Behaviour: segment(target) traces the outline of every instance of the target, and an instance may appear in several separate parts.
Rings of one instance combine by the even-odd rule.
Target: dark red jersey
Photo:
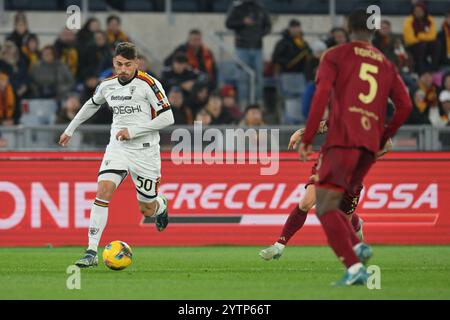
[[[303,142],[307,145],[311,144],[326,106],[330,103],[329,123],[328,132],[324,148],[335,146],[348,147],[363,147],[375,153],[381,148],[389,137],[393,136],[409,115],[412,105],[406,88],[394,66],[382,53],[367,42],[359,41],[354,41],[330,49],[323,56],[318,68],[316,80],[316,91],[312,103],[312,108],[307,123],[303,138]],[[388,98],[392,99],[396,110],[392,120],[389,125],[385,127],[385,119]]]

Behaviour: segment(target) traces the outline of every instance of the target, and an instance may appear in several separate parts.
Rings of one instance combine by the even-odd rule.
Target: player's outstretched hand
[[[389,138],[386,143],[384,147],[376,154],[376,159],[378,159],[387,153],[392,149],[393,145],[392,139],[390,138]]]
[[[116,139],[120,141],[124,140],[128,140],[130,139],[130,135],[129,134],[128,129],[124,128],[126,129],[121,129],[116,135]]]
[[[71,138],[72,137],[64,133],[62,134],[61,135],[59,141],[59,145],[63,146],[61,147],[66,147],[69,142]]]
[[[292,134],[288,145],[288,150],[296,150],[299,145],[301,141],[304,131],[303,127],[302,129],[299,129]]]
[[[312,146],[313,145],[305,145],[304,143],[300,143],[299,152],[299,154],[300,160],[304,161],[308,160],[310,155],[313,153]]]

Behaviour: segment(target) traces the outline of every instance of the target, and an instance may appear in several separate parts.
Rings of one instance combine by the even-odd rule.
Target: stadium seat
[[[197,2],[196,4],[194,1],[176,0],[172,0],[172,8],[174,12],[197,12],[198,10]]]
[[[96,11],[104,11],[107,9],[107,5],[105,0],[91,0],[89,1],[88,2],[89,6],[89,10]]]
[[[227,12],[233,2],[233,0],[217,0],[213,2],[213,11],[216,12]]]
[[[53,11],[58,10],[58,0],[45,0],[37,1],[17,0],[7,0],[5,3],[5,9],[8,10],[40,10]]]
[[[56,101],[52,99],[29,99],[27,102],[28,107],[27,110],[22,109],[21,124],[28,125],[47,125],[54,124],[58,107]]]
[[[124,10],[127,11],[154,11],[153,1],[152,3],[151,0],[128,0],[124,2]]]

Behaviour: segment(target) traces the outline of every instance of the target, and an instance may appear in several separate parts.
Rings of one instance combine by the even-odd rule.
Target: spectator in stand
[[[78,56],[78,51],[76,47],[76,34],[71,30],[66,27],[62,30],[54,44],[56,54],[57,58],[64,64],[66,64],[74,77],[75,77],[77,73],[79,57]]]
[[[77,45],[79,50],[80,50],[84,47],[94,42],[94,33],[101,30],[100,21],[96,18],[89,18],[77,34],[76,36],[77,38]]]
[[[13,125],[14,121],[13,117],[14,115],[14,111],[16,107],[16,103],[15,96],[12,85],[9,82],[9,77],[4,73],[0,72],[0,125],[7,126]]]
[[[412,54],[415,72],[421,73],[430,67],[434,71],[436,71],[438,67],[439,51],[439,45],[437,38],[436,28],[434,18],[428,14],[426,5],[422,0],[413,5],[412,14],[405,19],[403,29],[404,42],[408,49]],[[427,63],[428,56],[431,60],[431,65]]]
[[[240,126],[253,127],[264,126],[265,124],[263,120],[263,114],[262,110],[260,106],[256,104],[248,105],[245,111],[244,116],[240,123]]]
[[[80,94],[80,102],[82,105],[94,95],[96,89],[100,82],[100,81],[96,73],[92,72],[86,78],[83,85],[83,88]]]
[[[185,97],[188,97],[194,85],[198,78],[199,74],[196,72],[189,66],[187,58],[184,54],[178,53],[174,57],[170,68],[166,69],[162,74],[161,81],[166,91],[170,91],[173,86],[177,86],[181,88]]]
[[[36,64],[39,60],[39,40],[37,35],[35,34],[30,34],[24,39],[24,44],[21,49],[22,50],[22,54],[27,58],[28,62],[28,70],[31,70],[32,66]]]
[[[322,41],[318,40],[311,44],[312,55],[308,61],[306,71],[306,77],[308,82],[303,93],[301,106],[304,119],[308,119],[311,104],[314,93],[316,88],[315,81],[317,69],[321,58],[327,49],[326,44]]]
[[[372,43],[375,47],[382,51],[387,58],[397,66],[399,71],[405,73],[409,73],[411,70],[411,62],[408,55],[403,46],[402,39],[398,36],[394,35],[391,31],[391,25],[390,21],[386,20],[382,20],[380,29],[375,31]]]
[[[325,41],[325,45],[326,44],[328,48],[338,45],[346,43],[349,41],[349,37],[347,32],[344,28],[340,27],[336,27],[332,29],[331,28],[330,35]]]
[[[114,49],[116,45],[121,42],[130,42],[130,39],[122,30],[120,17],[115,15],[110,15],[107,19],[107,37],[109,45]]]
[[[443,75],[440,90],[439,97],[440,109],[435,108],[430,110],[429,119],[433,126],[438,127],[443,127],[449,125],[450,113],[450,72],[447,72]],[[444,140],[448,140],[448,137]]]
[[[314,82],[317,68],[319,64],[322,54],[327,50],[327,46],[324,42],[320,40],[317,40],[313,42],[311,46],[311,50],[312,54],[310,55],[306,64],[305,73],[306,80],[309,82]]]
[[[228,110],[229,113],[233,119],[233,123],[238,123],[241,118],[242,118],[242,114],[236,100],[236,92],[233,86],[228,84],[225,84],[222,88],[220,92],[222,97],[223,103],[224,108]]]
[[[289,23],[289,25],[287,29],[283,31],[282,38],[276,44],[272,57],[272,61],[276,66],[277,71],[281,73],[304,73],[307,61],[310,55],[311,51],[308,43],[304,40],[300,21],[296,19],[292,19]]]
[[[397,66],[399,72],[403,79],[405,83],[409,88],[414,88],[416,80],[412,76],[411,74],[413,70],[413,63],[411,55],[405,50],[401,36],[394,35],[391,30],[391,23],[387,20],[382,20],[380,30],[376,30],[373,37],[372,44],[386,55],[387,58]]]
[[[263,96],[263,55],[262,48],[264,36],[270,33],[272,27],[269,15],[266,9],[260,4],[258,0],[243,0],[239,1],[234,1],[229,11],[226,21],[226,27],[235,32],[235,43],[237,56],[255,72],[256,79],[256,100],[262,102]],[[249,97],[249,79],[246,73],[242,71],[240,73],[238,89],[239,101],[240,105],[246,105]]]
[[[206,126],[211,124],[212,122],[212,118],[210,114],[204,109],[202,109],[196,114],[195,121],[197,122],[201,122],[203,126]]]
[[[6,37],[6,40],[9,40],[15,43],[15,45],[19,48],[21,48],[24,43],[24,41],[25,37],[29,35],[27,18],[26,17],[25,13],[22,11],[18,11],[14,17],[14,28],[13,32]]]
[[[107,36],[105,32],[101,31],[94,32],[94,41],[84,49],[85,55],[80,62],[80,66],[78,70],[78,79],[83,80],[90,74],[93,72],[98,75],[104,71],[110,69],[112,66],[112,58],[111,49],[107,41]]]
[[[207,83],[200,82],[196,82],[193,87],[189,97],[187,101],[187,104],[191,109],[193,113],[194,117],[195,117],[198,112],[205,107],[208,101],[210,88]]]
[[[187,125],[193,123],[193,119],[192,112],[189,107],[184,104],[184,99],[182,90],[179,87],[173,86],[170,91],[168,97],[169,102],[171,106],[175,121],[174,124],[177,125]]]
[[[233,119],[228,110],[228,109],[223,108],[223,105],[221,97],[218,93],[215,92],[210,95],[208,102],[205,108],[205,109],[210,115],[212,119],[211,125],[218,125],[229,124],[233,122]]]
[[[30,86],[29,77],[26,63],[24,57],[20,54],[20,50],[13,42],[8,40],[4,45],[1,52],[1,57],[2,61],[8,65],[10,69],[10,73],[8,76],[8,80],[12,87],[14,92],[16,105],[14,109],[14,113],[13,117],[14,123],[18,123],[21,116],[21,110],[20,105],[22,98],[24,98],[29,94],[29,90]]]
[[[145,72],[151,76],[158,78],[159,78],[154,71],[150,69],[149,62],[146,56],[142,55],[143,54],[138,54],[138,69]]]
[[[57,116],[55,123],[58,124],[66,124],[71,122],[81,107],[81,104],[78,95],[74,94],[69,94],[64,100],[62,104],[62,106]]]
[[[413,98],[414,106],[412,111],[407,122],[409,124],[430,124],[429,117],[429,110],[432,108],[438,108],[438,102],[437,87],[433,83],[432,73],[428,70],[423,70],[420,76],[418,83],[418,87],[413,94]]]
[[[438,35],[438,39],[440,43],[441,50],[440,51],[440,65],[444,67],[450,67],[450,9],[447,13],[446,17],[442,25],[442,29],[440,31]]]
[[[31,80],[31,87],[35,98],[48,98],[60,100],[68,94],[74,85],[74,79],[67,65],[61,63],[60,61],[56,60],[56,54],[53,46],[47,46],[42,49],[40,61],[34,65],[30,72]]]
[[[189,32],[188,39],[186,43],[181,45],[175,49],[171,55],[165,60],[164,64],[167,66],[171,64],[173,58],[177,53],[181,53],[186,55],[189,65],[194,69],[202,72],[208,75],[211,88],[212,89],[216,88],[217,74],[215,60],[213,54],[209,48],[203,43],[201,30],[194,29]]]

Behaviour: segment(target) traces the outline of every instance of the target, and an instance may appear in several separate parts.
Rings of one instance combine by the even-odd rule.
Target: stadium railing
[[[231,126],[204,126],[200,129],[193,126],[171,126],[160,131],[160,142],[162,150],[171,150],[173,146],[183,142],[184,136],[189,135],[189,143],[195,148],[201,147],[203,149],[212,143],[211,135],[216,136],[220,134],[224,148],[229,148],[230,137],[236,140],[231,148],[240,149],[244,148],[248,151],[256,144],[267,141],[267,150],[273,150],[286,151],[291,134],[298,129],[298,126],[270,126],[254,128]],[[43,150],[62,150],[57,143],[60,135],[67,125],[19,125],[8,127],[0,127],[0,139],[7,140],[7,146],[0,149],[9,151],[14,150],[22,151]],[[401,151],[445,151],[450,150],[450,127],[438,128],[426,125],[404,125],[394,138],[394,150]],[[109,141],[110,131],[110,126],[100,125],[82,125],[74,135],[68,147],[72,151],[89,150],[96,151],[103,150]],[[318,136],[314,143],[317,148],[323,142],[324,136]],[[239,145],[238,139],[243,139],[244,143]],[[209,138],[204,139],[207,129]],[[202,130],[202,135],[198,134],[198,130]],[[193,135],[195,129],[198,135]],[[235,130],[243,129],[239,132]]]

